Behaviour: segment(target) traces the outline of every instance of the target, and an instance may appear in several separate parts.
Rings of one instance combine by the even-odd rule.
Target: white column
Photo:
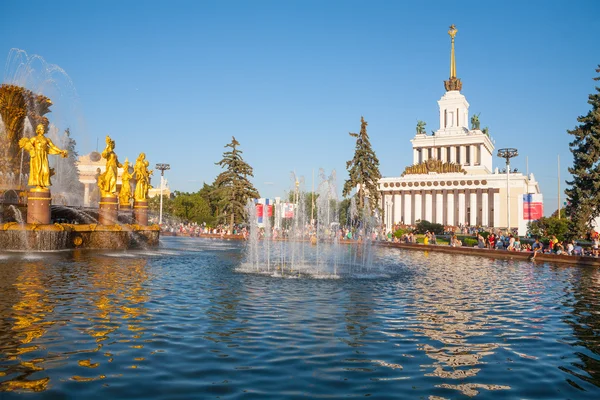
[[[458,206],[459,204],[458,211],[458,223],[464,225],[466,224],[465,211],[465,206],[466,208],[465,201],[465,194],[463,193],[459,193],[458,196]]]
[[[465,165],[466,157],[466,146],[460,146],[460,156],[461,164],[464,165]]]
[[[442,193],[437,192],[435,197],[436,211],[436,219],[435,223],[443,224],[443,212],[444,208],[443,199],[443,193]]]
[[[401,193],[396,193],[393,195],[394,211],[394,217],[393,224],[399,223],[401,218]]]
[[[456,147],[454,146],[450,146],[450,160],[447,161],[456,163]]]
[[[413,164],[417,164],[419,161],[419,152],[417,148],[413,149]]]
[[[425,194],[425,202],[424,219],[430,222],[435,222],[432,221],[433,211],[433,203],[432,194]]]
[[[475,166],[476,164],[476,150],[475,145],[471,145],[469,146],[468,146],[470,153],[470,162],[471,166]]]
[[[477,201],[477,197],[476,192],[471,192],[470,195],[470,225],[474,227],[477,223],[478,206]]]
[[[489,224],[489,217],[488,219],[489,213],[489,202],[488,195],[487,191],[486,191],[482,193],[482,225],[484,226],[488,226]]]
[[[448,194],[447,192],[447,202],[446,206],[447,212],[447,223],[450,225],[454,225],[454,194],[449,192]]]
[[[445,110],[441,109],[440,110],[439,114],[440,120],[440,124],[439,122],[440,129],[444,129],[445,128],[444,121],[444,114]]]
[[[441,156],[440,158],[442,162],[446,162],[447,151],[445,146],[440,148]]]
[[[423,219],[422,214],[422,195],[418,193],[416,194],[415,195],[415,203],[414,208],[415,214],[412,221],[416,222],[417,220],[421,220]]]
[[[404,195],[404,214],[405,218],[404,223],[408,225],[412,224],[411,205],[411,201],[412,201],[411,197],[410,192],[405,192]]]
[[[493,194],[494,214],[494,226],[496,227],[500,227],[506,224],[506,221],[500,221],[500,207],[501,205],[499,193],[495,193]]]

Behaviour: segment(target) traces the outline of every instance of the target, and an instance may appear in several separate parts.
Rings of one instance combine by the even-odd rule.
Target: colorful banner
[[[294,204],[292,203],[283,203],[283,218],[293,218],[294,216]]]
[[[263,222],[264,207],[263,204],[258,203],[257,205],[256,203],[256,208],[257,222],[260,224],[264,223]]]
[[[527,221],[537,220],[543,217],[543,198],[541,194],[523,194],[523,219]]]

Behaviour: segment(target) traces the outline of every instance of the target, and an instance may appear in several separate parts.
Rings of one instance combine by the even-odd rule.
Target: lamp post
[[[506,171],[507,193],[507,229],[510,234],[510,198],[509,185],[510,163],[510,159],[518,155],[518,150],[515,148],[506,148],[498,150],[497,156],[506,159]]]
[[[159,225],[162,225],[162,219],[163,197],[163,189],[164,175],[164,171],[170,169],[170,164],[161,163],[157,163],[155,168],[161,171],[161,179],[160,186],[161,184],[160,197],[160,202],[159,221]]]
[[[392,230],[392,223],[393,225],[392,216],[392,202],[388,200],[386,202],[386,233]]]

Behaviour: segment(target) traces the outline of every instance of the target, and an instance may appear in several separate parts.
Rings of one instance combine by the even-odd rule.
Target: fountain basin
[[[20,224],[13,221],[0,226],[0,249],[11,251],[52,251],[68,249],[121,249],[119,250],[154,247],[158,246],[160,231],[158,225],[142,226],[135,224],[100,225],[96,224],[50,224],[46,225],[28,224]]]

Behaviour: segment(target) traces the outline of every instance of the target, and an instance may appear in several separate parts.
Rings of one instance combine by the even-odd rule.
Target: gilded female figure
[[[21,138],[18,145],[29,152],[31,158],[30,163],[30,171],[28,185],[34,186],[38,189],[43,189],[51,186],[50,177],[53,173],[49,167],[48,158],[48,154],[60,154],[63,158],[67,158],[67,151],[59,149],[50,139],[44,136],[45,130],[43,125],[39,124],[36,129],[36,136],[29,138]]]
[[[148,170],[149,162],[145,158],[145,153],[140,153],[136,161],[134,168],[134,174],[137,181],[134,196],[135,201],[144,201],[147,199],[148,191],[150,187],[150,176],[154,171]]]
[[[107,134],[106,139],[106,146],[101,156],[106,159],[106,170],[100,177],[98,184],[103,197],[114,196],[116,192],[118,172],[118,168],[123,166],[118,161],[117,155],[114,151],[115,143]]]
[[[129,163],[127,157],[122,165],[123,171],[121,177],[121,186],[119,194],[119,203],[122,205],[129,205],[131,197],[131,187],[130,180],[134,177],[129,171]]]

